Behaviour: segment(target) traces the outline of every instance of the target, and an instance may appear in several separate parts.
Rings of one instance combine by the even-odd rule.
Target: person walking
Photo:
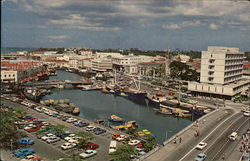
[[[182,138],[180,136],[179,138],[179,143],[183,142],[182,141]]]

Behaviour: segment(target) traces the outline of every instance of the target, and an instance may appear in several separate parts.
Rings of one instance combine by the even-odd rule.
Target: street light
[[[170,131],[166,130],[166,141],[168,138],[168,133],[173,131]]]

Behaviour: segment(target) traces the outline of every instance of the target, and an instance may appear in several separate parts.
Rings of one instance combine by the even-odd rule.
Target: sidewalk
[[[18,159],[12,155],[10,151],[1,150],[1,161],[18,161],[21,159]]]

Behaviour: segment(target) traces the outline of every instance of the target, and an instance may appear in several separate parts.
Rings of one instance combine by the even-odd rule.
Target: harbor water
[[[106,121],[110,115],[114,114],[125,119],[127,121],[137,121],[140,130],[146,129],[156,136],[158,143],[162,144],[166,139],[166,137],[169,138],[180,131],[184,128],[191,124],[191,120],[182,118],[178,118],[166,115],[158,114],[152,106],[148,106],[146,100],[131,100],[127,98],[113,95],[114,94],[105,94],[98,91],[83,91],[79,89],[71,88],[69,84],[68,88],[60,89],[53,89],[53,94],[43,97],[43,100],[50,99],[69,99],[71,103],[72,103],[81,110],[80,116],[93,121],[98,119],[102,119]],[[67,71],[57,70],[57,76],[50,77],[50,79],[63,80],[71,80],[75,81],[84,78],[74,73],[65,72]]]

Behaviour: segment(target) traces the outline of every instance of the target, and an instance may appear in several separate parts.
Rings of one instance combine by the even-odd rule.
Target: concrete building
[[[18,71],[8,70],[1,70],[1,82],[6,83],[14,83],[18,82]]]
[[[93,59],[91,62],[91,69],[95,71],[99,71],[101,72],[109,70],[112,70],[112,61],[109,59]]]
[[[213,97],[217,97],[222,98],[231,99],[238,94],[248,89],[250,84],[249,77],[243,77],[243,63],[244,53],[239,51],[239,48],[220,47],[214,46],[209,46],[207,51],[202,51],[201,68],[200,83],[196,82],[188,82],[188,88],[193,94],[198,95]]]

